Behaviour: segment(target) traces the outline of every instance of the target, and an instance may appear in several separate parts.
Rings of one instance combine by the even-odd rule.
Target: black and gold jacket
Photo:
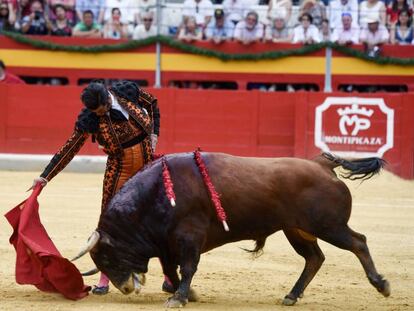
[[[139,90],[124,82],[116,84],[111,89],[112,94],[116,97],[121,107],[126,110],[129,116],[129,121],[117,110],[111,109],[108,114],[100,117],[86,108],[81,111],[76,122],[74,131],[71,136],[55,155],[40,176],[50,181],[55,176],[68,164],[79,151],[89,136],[92,136],[92,142],[96,140],[108,156],[108,164],[111,162],[119,162],[123,155],[123,149],[138,143],[142,143],[145,164],[151,161],[152,152],[150,135],[153,133],[159,136],[160,116],[156,98],[141,89]]]

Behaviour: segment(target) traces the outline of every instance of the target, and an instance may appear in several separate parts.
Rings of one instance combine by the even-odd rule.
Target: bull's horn
[[[99,272],[99,269],[95,268],[93,269],[92,269],[86,272],[80,274],[83,276],[88,276],[93,275]]]
[[[98,232],[96,231],[95,230],[89,238],[86,246],[81,250],[79,254],[72,259],[70,260],[73,261],[74,261],[78,259],[84,255],[88,252],[96,245],[99,240],[100,236]]]

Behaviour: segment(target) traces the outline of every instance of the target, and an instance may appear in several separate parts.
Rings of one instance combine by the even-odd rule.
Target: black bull
[[[281,229],[297,253],[305,258],[305,267],[298,280],[283,301],[285,305],[294,304],[304,291],[323,263],[324,256],[317,242],[317,238],[354,253],[360,261],[371,284],[386,297],[391,293],[389,283],[377,272],[367,246],[365,236],[350,229],[347,224],[351,211],[351,194],[345,183],[338,179],[332,168],[341,166],[349,171],[345,178],[368,178],[379,171],[384,163],[381,159],[375,158],[356,160],[346,160],[324,154],[313,160],[305,160],[293,158],[247,158],[218,153],[201,153],[212,181],[221,199],[222,206],[225,210],[230,231],[226,232],[217,217],[214,207],[191,154],[173,154],[167,158],[177,200],[177,207],[172,207],[166,197],[162,176],[162,162],[156,161],[136,174],[114,197],[107,209],[102,213],[95,235],[94,245],[89,247],[91,256],[98,269],[105,273],[116,287],[124,293],[131,293],[138,284],[138,275],[146,274],[149,259],[153,257],[160,258],[164,274],[168,276],[176,291],[167,302],[167,307],[177,307],[185,304],[192,299],[190,284],[197,269],[201,254],[224,244],[242,240],[255,240],[256,244],[255,253],[263,248],[267,237]],[[181,280],[176,272],[180,266]]]

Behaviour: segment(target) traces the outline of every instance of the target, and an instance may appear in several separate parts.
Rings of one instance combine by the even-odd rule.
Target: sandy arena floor
[[[392,292],[389,298],[382,297],[369,283],[357,258],[352,254],[320,241],[321,247],[325,254],[326,260],[320,271],[305,292],[305,296],[292,308],[299,310],[414,310],[414,181],[405,181],[384,171],[381,175],[363,183],[349,182],[354,199],[354,208],[350,223],[351,227],[367,236],[371,254],[378,270],[390,281]],[[224,246],[203,255],[193,285],[200,297],[200,302],[188,304],[185,308],[195,310],[289,310],[281,305],[282,299],[290,290],[303,268],[303,260],[290,246],[282,233],[277,233],[267,240],[264,255],[254,260],[239,247],[252,247],[253,243],[249,241]],[[140,295],[124,296],[112,287],[110,294],[104,297],[89,296],[79,301],[66,300],[60,295],[42,293],[32,286],[18,286],[14,279],[15,251],[7,242],[12,231],[5,218],[0,217],[0,310],[51,310],[75,310],[79,311],[88,310],[161,310],[168,295],[161,292],[162,276],[158,260],[151,261],[146,285]],[[60,251],[67,258],[77,253],[95,227],[99,212],[102,174],[89,174],[60,173],[44,190],[40,197],[40,210],[42,222]],[[38,172],[24,173],[1,171],[0,176],[0,210],[2,215],[28,196],[25,192]],[[77,263],[79,269],[83,271],[93,267],[91,259],[86,256]],[[94,284],[97,280],[97,275],[86,278],[86,284]]]

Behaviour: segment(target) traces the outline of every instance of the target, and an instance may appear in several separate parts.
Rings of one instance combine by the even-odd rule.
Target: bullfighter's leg
[[[191,281],[196,271],[200,259],[201,247],[204,240],[204,236],[199,235],[192,233],[191,236],[187,230],[183,235],[177,237],[178,242],[177,243],[179,256],[179,260],[181,279],[177,290],[172,297],[169,298],[166,303],[166,307],[173,308],[182,307],[190,300],[195,300],[195,293],[190,288]]]
[[[347,226],[340,229],[328,232],[318,236],[322,239],[340,248],[348,250],[354,253],[360,261],[371,284],[382,294],[387,298],[390,294],[390,283],[380,275],[377,271],[368,249],[365,236],[352,230]]]
[[[289,294],[284,297],[283,304],[286,305],[292,305],[296,303],[298,297],[300,297],[307,286],[314,277],[320,268],[325,259],[324,255],[318,245],[316,238],[297,229],[287,229],[283,231],[292,246],[298,254],[305,258],[305,268]]]

